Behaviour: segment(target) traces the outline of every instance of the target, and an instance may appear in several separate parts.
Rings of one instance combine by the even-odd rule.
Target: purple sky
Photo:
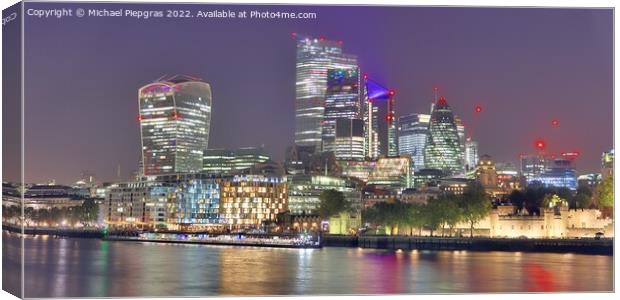
[[[265,146],[275,159],[283,159],[285,147],[292,143],[294,130],[295,43],[291,38],[291,31],[343,41],[345,52],[357,55],[363,72],[397,91],[396,115],[429,111],[433,85],[437,86],[480,145],[480,154],[489,154],[499,161],[517,162],[518,153],[533,151],[534,139],[545,138],[550,152],[581,151],[577,166],[580,173],[599,172],[601,152],[613,146],[612,83],[612,10],[483,8],[415,8],[283,6],[279,9],[319,13],[317,20],[235,20],[181,19],[85,18],[41,19],[26,17],[25,177],[27,182],[39,182],[54,178],[61,183],[74,182],[83,170],[90,170],[101,180],[114,180],[118,163],[125,180],[136,167],[140,153],[137,98],[137,88],[165,74],[187,74],[202,78],[211,84],[213,92],[213,110],[210,147]],[[210,10],[218,8],[248,9],[252,6],[180,5],[60,4],[26,3],[27,8],[59,7],[160,9],[179,8]],[[474,107],[482,104],[484,111],[475,118]],[[557,129],[550,125],[555,117],[561,122]],[[276,6],[260,6],[261,10],[278,10]]]

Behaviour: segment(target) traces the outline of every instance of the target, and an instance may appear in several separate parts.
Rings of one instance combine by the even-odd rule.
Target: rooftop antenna
[[[121,167],[120,162],[117,166],[117,178],[120,182],[121,176]]]

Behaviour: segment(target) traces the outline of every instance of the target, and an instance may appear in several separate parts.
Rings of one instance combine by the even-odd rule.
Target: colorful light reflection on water
[[[26,297],[109,297],[132,296],[197,296],[220,295],[285,295],[425,293],[511,292],[598,291],[612,290],[613,257],[571,254],[500,252],[444,251],[388,251],[354,248],[293,249],[121,242],[112,242],[89,239],[34,238],[28,237],[25,241],[26,281]],[[20,242],[16,237],[3,234],[3,252]],[[588,274],[588,280],[584,280],[579,274]]]

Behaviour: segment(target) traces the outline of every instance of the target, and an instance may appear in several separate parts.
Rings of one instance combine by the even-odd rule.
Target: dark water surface
[[[218,295],[280,295],[347,294],[426,293],[595,291],[609,291],[613,289],[613,257],[571,254],[455,251],[391,251],[351,248],[295,249],[119,242],[103,241],[94,239],[55,238],[43,236],[25,238],[25,297],[195,296]],[[16,281],[9,278],[19,264],[11,261],[19,248],[19,237],[3,232],[3,284]]]

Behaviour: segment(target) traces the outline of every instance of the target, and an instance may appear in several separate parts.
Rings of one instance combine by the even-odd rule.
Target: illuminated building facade
[[[487,191],[494,190],[498,188],[498,173],[497,175],[495,164],[489,155],[483,155],[478,162],[476,168],[476,178],[480,183]]]
[[[319,195],[324,191],[332,189],[342,192],[353,210],[357,210],[361,209],[361,190],[355,182],[349,179],[345,178],[329,176],[311,175],[290,175],[287,179],[289,187],[288,191],[289,207],[291,215],[318,215],[318,210],[320,203]]]
[[[140,126],[144,175],[151,175],[166,174],[178,172],[198,172],[202,170],[203,149],[207,149],[209,134],[212,102],[211,89],[209,84],[198,79],[185,76],[175,76],[160,79],[139,89],[139,114],[138,118]]]
[[[220,188],[218,179],[194,179],[175,184],[175,189],[169,200],[167,223],[181,228],[190,226],[194,228],[208,225],[219,224],[219,206]]]
[[[150,228],[167,228],[168,206],[169,200],[176,189],[174,185],[169,183],[154,181],[141,181],[115,184],[108,187],[104,201],[104,210],[105,214],[104,221],[106,225],[112,228],[125,228],[125,227],[149,229]]]
[[[546,159],[541,155],[523,155],[520,157],[521,167],[521,174],[525,177],[528,182],[533,178],[543,173],[546,169]]]
[[[349,129],[353,127],[353,120],[363,125],[361,118],[361,92],[360,77],[358,68],[352,69],[329,69],[327,72],[327,88],[325,98],[325,107],[324,116],[322,124],[322,151],[335,151],[335,144],[337,137],[337,132],[338,122],[342,126],[349,125]],[[354,135],[352,133],[340,131],[345,137]],[[361,131],[360,137],[363,137],[363,127],[358,131]],[[362,151],[363,149],[363,139],[362,141]]]
[[[604,179],[608,177],[613,175],[614,161],[614,149],[611,149],[611,150],[607,152],[603,152],[601,160],[602,164],[602,168],[601,173]]]
[[[305,37],[295,34],[297,42],[296,65],[296,97],[295,108],[296,112],[295,135],[295,145],[314,146],[316,150],[321,150],[322,132],[325,107],[325,100],[328,78],[327,73],[329,69],[357,69],[357,56],[343,54],[341,42],[317,38]]]
[[[444,177],[445,175],[441,170],[435,169],[422,169],[420,170],[415,172],[414,175],[414,187],[417,188],[422,188],[433,182],[438,181],[439,179]]]
[[[478,142],[471,140],[471,138],[467,138],[465,142],[465,150],[464,154],[465,160],[465,170],[468,171],[475,168],[477,166],[479,158],[478,149]]]
[[[424,161],[424,151],[429,131],[429,127],[430,115],[426,114],[412,114],[408,115],[402,116],[398,118],[398,144],[399,154],[409,155],[412,159],[414,169],[417,171],[425,168]]]
[[[400,198],[401,192],[400,190],[391,189],[373,185],[369,185],[364,188],[362,196],[364,198],[362,199],[364,208],[372,207],[379,203],[388,202],[392,202],[392,203],[396,200]]]
[[[598,173],[592,173],[590,174],[584,174],[577,177],[578,187],[584,186],[593,189],[597,187],[602,181],[602,174]]]
[[[337,119],[336,126],[335,139],[329,150],[333,152],[337,160],[363,160],[365,156],[364,149],[364,122],[360,119]]]
[[[195,229],[203,227],[211,227],[219,224],[219,206],[220,190],[219,185],[222,178],[204,173],[177,173],[155,176],[149,176],[140,181],[113,184],[108,187],[104,198],[105,216],[105,221],[109,226],[114,227],[163,228],[175,230],[180,229]]]
[[[342,176],[355,178],[365,183],[369,180],[372,170],[374,170],[377,161],[371,160],[361,160],[363,161],[355,160],[339,160],[338,163],[340,167]]]
[[[577,186],[577,181],[576,172],[571,161],[564,159],[557,159],[553,161],[553,165],[541,174],[526,179],[528,184],[541,184],[545,186],[552,187],[563,187],[568,188],[572,190],[576,190]]]
[[[463,149],[454,117],[451,109],[444,97],[440,97],[433,106],[432,109],[429,127],[429,133],[425,149],[425,168],[438,169],[449,175],[462,173],[464,171],[463,164]]]
[[[511,206],[499,206],[491,210],[490,214],[478,222],[474,231],[474,236],[478,236],[508,238],[567,238],[582,237],[593,238],[599,232],[603,232],[605,237],[613,237],[614,233],[613,218],[602,218],[601,212],[596,209],[584,209],[570,210],[565,206],[557,208],[541,208],[540,215],[524,215],[518,214],[515,207]],[[465,221],[456,225],[454,230],[463,234],[469,232],[470,225]]]
[[[404,156],[402,157],[382,157],[377,160],[375,167],[371,173],[368,184],[371,185],[383,186],[400,190],[413,187],[413,172],[411,160],[410,156]]]
[[[394,106],[394,100],[395,92],[386,88],[371,80],[365,78],[366,93],[365,97],[364,112],[365,151],[367,157],[375,159],[381,156],[398,156],[397,132],[395,119]]]
[[[521,190],[521,179],[518,172],[516,170],[500,169],[498,165],[497,172],[498,186],[504,193],[508,194],[514,190]]]
[[[267,222],[274,222],[277,215],[288,210],[288,196],[286,180],[280,177],[273,177],[258,175],[236,175],[238,176],[224,178],[221,182],[220,205],[220,223],[234,228],[247,227],[258,227]]]
[[[81,206],[84,201],[84,197],[77,197],[74,193],[75,189],[68,186],[58,185],[36,184],[31,186],[27,186],[23,196],[17,185],[6,182],[3,182],[2,187],[2,205],[7,207],[12,206],[20,206],[23,204],[24,208],[32,208],[36,210],[41,209],[64,208]]]
[[[248,147],[234,150],[226,149],[208,149],[204,151],[203,160],[203,171],[207,173],[218,174],[226,174],[239,173],[250,170],[255,165],[264,163],[270,160],[270,157],[262,148]]]
[[[439,190],[445,193],[455,194],[458,195],[463,194],[469,183],[473,181],[473,180],[462,178],[445,178],[439,180],[438,183]]]

